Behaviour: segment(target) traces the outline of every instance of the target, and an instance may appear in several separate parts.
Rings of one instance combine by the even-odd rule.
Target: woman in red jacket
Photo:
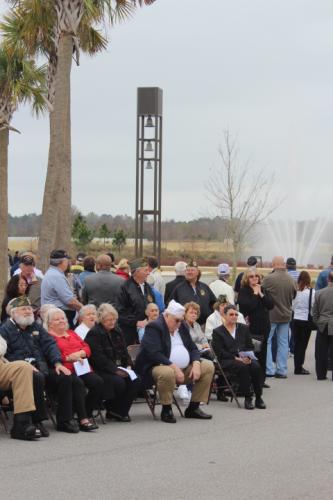
[[[99,408],[103,389],[103,379],[94,373],[90,367],[88,360],[91,354],[90,347],[73,331],[69,329],[67,319],[64,312],[61,309],[53,308],[48,311],[44,325],[49,333],[55,340],[61,353],[64,366],[70,370],[75,381],[75,385],[79,389],[74,391],[73,395],[75,408],[78,415],[80,430],[85,431],[95,430],[99,427],[89,419],[91,419],[93,410]],[[86,388],[88,391],[86,395]]]

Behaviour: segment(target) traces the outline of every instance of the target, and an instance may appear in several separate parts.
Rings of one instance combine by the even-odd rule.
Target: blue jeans
[[[289,342],[289,323],[271,323],[271,328],[268,339],[267,346],[267,358],[266,375],[273,375],[276,373],[282,375],[287,375],[287,366]],[[277,343],[276,366],[276,370],[274,369],[274,365],[272,355],[272,339],[274,335],[276,335]]]

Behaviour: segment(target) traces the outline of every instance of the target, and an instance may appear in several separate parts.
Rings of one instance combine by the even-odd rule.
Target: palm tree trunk
[[[0,301],[2,302],[6,285],[8,280],[8,154],[9,134],[9,130],[7,128],[0,130]]]
[[[59,40],[57,73],[55,84],[55,97],[52,111],[50,115],[50,142],[47,175],[45,184],[39,244],[40,267],[45,270],[47,266],[51,250],[55,248],[66,248],[70,244],[71,224],[71,159],[70,136],[70,112],[69,108],[70,98],[70,80],[73,46],[73,40],[71,35],[62,34]]]

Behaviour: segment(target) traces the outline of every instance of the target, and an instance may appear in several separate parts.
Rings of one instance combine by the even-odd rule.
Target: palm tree
[[[46,66],[37,67],[35,63],[24,51],[20,50],[11,51],[0,45],[0,229],[0,296],[1,296],[8,278],[8,259],[7,255],[8,243],[8,157],[9,131],[19,131],[11,126],[12,117],[19,104],[29,102],[32,104],[33,110],[37,115],[44,111],[47,104],[46,95]]]
[[[20,35],[16,40],[23,40],[33,52],[42,51],[48,55],[49,63],[49,99],[53,106],[53,111],[50,116],[50,140],[48,166],[43,201],[42,219],[39,242],[40,263],[42,268],[46,268],[49,252],[55,246],[67,248],[71,240],[71,139],[70,94],[70,78],[73,55],[79,65],[80,47],[91,55],[106,47],[106,40],[94,26],[98,26],[107,18],[110,25],[131,15],[137,4],[152,4],[153,0],[73,0],[10,0],[16,7],[13,15],[18,17],[21,22],[8,24],[2,24],[2,30],[7,39],[11,39],[16,25],[20,25]]]

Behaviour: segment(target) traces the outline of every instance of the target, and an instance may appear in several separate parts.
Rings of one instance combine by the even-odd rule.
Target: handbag
[[[317,325],[314,323],[313,318],[311,312],[312,296],[313,288],[310,288],[309,300],[308,309],[308,319],[309,327],[311,327],[311,331],[317,329]]]

